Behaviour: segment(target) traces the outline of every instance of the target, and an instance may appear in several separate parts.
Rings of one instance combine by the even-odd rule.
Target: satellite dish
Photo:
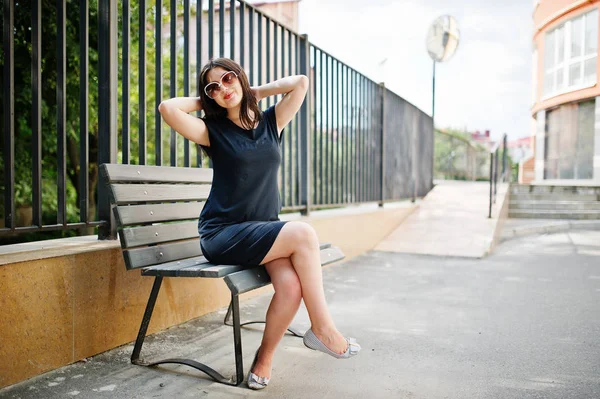
[[[430,56],[435,62],[441,62],[449,60],[455,52],[459,42],[460,32],[459,33],[457,22],[455,18],[449,15],[445,15],[437,18],[430,26],[427,37],[427,49]]]

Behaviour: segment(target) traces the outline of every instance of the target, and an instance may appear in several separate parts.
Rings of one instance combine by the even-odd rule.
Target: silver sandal
[[[342,359],[349,358],[357,354],[361,350],[361,346],[358,344],[354,338],[345,338],[348,344],[348,346],[345,352],[341,354],[336,353],[332,351],[323,343],[319,340],[310,328],[304,335],[303,341],[305,346],[311,349],[323,352],[338,359]]]
[[[252,372],[253,369],[257,361],[260,348],[260,346],[256,352],[254,359],[249,371],[247,380],[247,384],[250,389],[256,390],[265,389],[271,379],[264,377],[260,377]]]

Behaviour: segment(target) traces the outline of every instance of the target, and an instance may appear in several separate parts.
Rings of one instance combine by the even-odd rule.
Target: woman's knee
[[[293,240],[297,243],[301,245],[312,245],[310,246],[318,245],[318,238],[316,232],[313,227],[309,224],[305,222],[293,221],[295,222],[289,222],[291,228],[290,231]]]
[[[271,280],[276,293],[279,293],[292,300],[299,302],[302,297],[302,290],[299,278],[292,266],[290,258],[280,258],[270,264],[268,270],[270,269]]]

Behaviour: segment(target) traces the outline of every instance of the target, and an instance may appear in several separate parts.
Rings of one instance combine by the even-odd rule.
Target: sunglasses
[[[232,86],[237,80],[237,75],[234,71],[229,71],[221,76],[220,82],[212,82],[206,85],[204,89],[205,93],[209,98],[214,99],[222,92],[224,88],[228,88]]]

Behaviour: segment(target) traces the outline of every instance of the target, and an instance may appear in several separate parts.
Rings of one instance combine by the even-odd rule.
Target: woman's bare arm
[[[158,107],[158,110],[167,124],[184,137],[195,143],[206,146],[210,146],[208,130],[203,120],[193,115],[188,114],[191,112],[202,110],[201,102],[199,97],[175,97],[161,102]]]
[[[309,81],[305,75],[296,75],[283,78],[261,86],[253,88],[255,95],[259,101],[267,97],[280,94],[284,94],[284,98],[275,105],[275,110],[278,132],[280,133],[284,128],[293,118],[298,111],[304,100],[308,89]]]

